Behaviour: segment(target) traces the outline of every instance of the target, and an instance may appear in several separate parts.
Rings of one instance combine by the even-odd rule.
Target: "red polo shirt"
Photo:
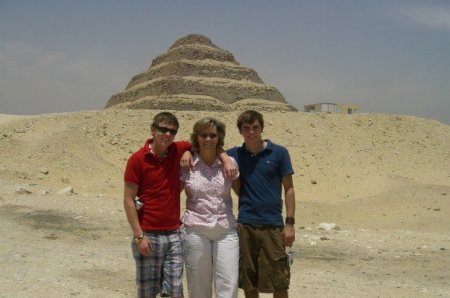
[[[131,155],[128,160],[124,176],[125,182],[132,183],[138,185],[138,195],[144,206],[138,211],[140,226],[145,231],[170,231],[179,228],[180,224],[180,195],[179,178],[180,160],[183,153],[191,148],[191,144],[185,141],[173,142],[168,148],[168,155],[161,160],[150,151],[149,144],[153,142],[153,139],[149,139],[141,149]]]

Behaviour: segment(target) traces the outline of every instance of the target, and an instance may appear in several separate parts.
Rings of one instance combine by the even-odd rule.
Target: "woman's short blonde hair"
[[[191,138],[192,148],[195,152],[199,150],[199,144],[197,138],[201,132],[208,128],[209,127],[214,127],[218,136],[217,148],[222,148],[224,145],[224,140],[226,132],[225,124],[218,120],[214,118],[210,117],[205,117],[196,122],[193,127],[193,133],[192,131]]]

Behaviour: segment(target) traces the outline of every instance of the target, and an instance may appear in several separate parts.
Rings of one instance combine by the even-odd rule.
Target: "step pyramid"
[[[167,52],[155,58],[147,70],[134,76],[123,91],[113,95],[106,104],[106,108],[115,107],[120,108],[143,109],[201,110],[227,111],[251,108],[258,108],[264,110],[297,110],[287,102],[278,89],[265,84],[255,70],[241,65],[236,61],[232,53],[217,46],[208,38],[199,34],[191,34],[179,39],[171,46]]]

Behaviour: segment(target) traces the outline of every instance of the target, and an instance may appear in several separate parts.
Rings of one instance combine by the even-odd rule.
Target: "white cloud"
[[[430,7],[414,7],[405,9],[400,13],[403,20],[410,24],[423,26],[434,29],[439,29],[450,30],[450,8],[445,7],[428,6]]]

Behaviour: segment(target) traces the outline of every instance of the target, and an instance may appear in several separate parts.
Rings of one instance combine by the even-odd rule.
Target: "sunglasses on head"
[[[171,129],[166,127],[156,126],[158,125],[153,125],[160,133],[165,134],[168,132],[172,135],[175,136],[177,134],[177,130],[175,129]]]
[[[218,137],[219,136],[215,133],[201,133],[200,132],[199,137],[206,139],[208,136],[210,139],[214,139]]]

